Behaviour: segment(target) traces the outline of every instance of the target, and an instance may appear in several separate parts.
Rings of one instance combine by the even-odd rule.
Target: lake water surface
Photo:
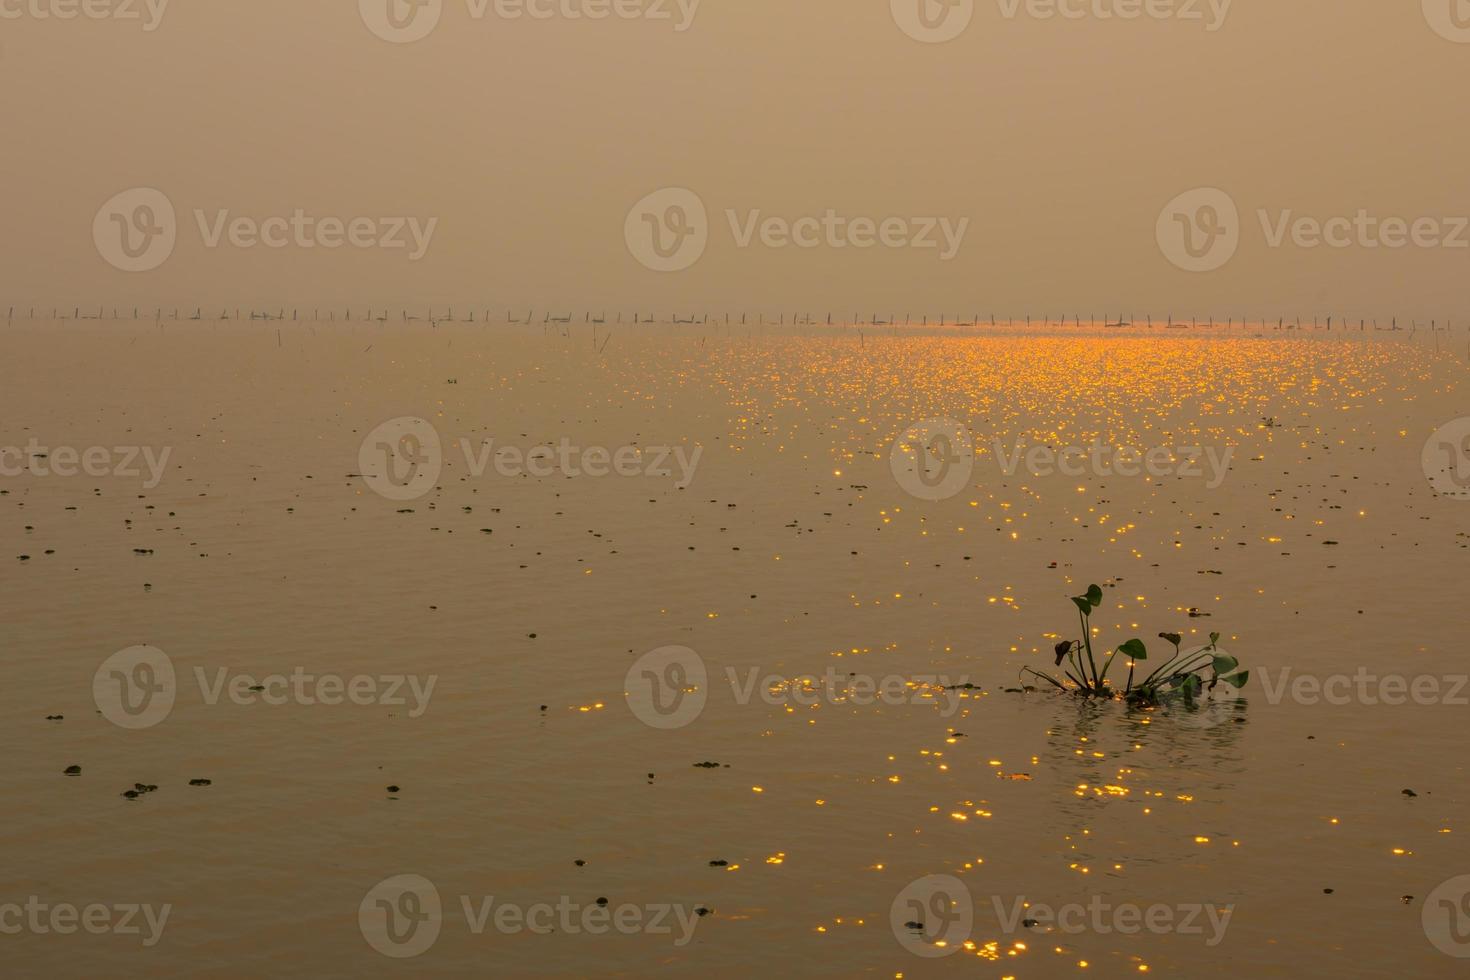
[[[3,938],[9,976],[934,976],[1461,976],[1470,947],[1470,829],[1464,593],[1470,502],[1434,490],[1421,459],[1431,432],[1468,413],[1465,333],[1240,330],[788,330],[696,325],[567,325],[68,321],[0,330],[0,445],[24,452],[27,472],[0,477],[1,735],[13,751],[0,844],[0,905],[41,905],[46,923]],[[1157,665],[1172,631],[1196,648],[1211,634],[1253,672],[1238,702],[1146,712],[1021,687],[1021,668],[1051,669],[1053,644],[1081,635],[1070,595],[1103,586],[1092,622],[1099,651],[1140,636]],[[953,465],[924,479],[892,449],[906,429],[929,419],[960,427]],[[168,906],[162,927],[66,932],[51,910]],[[1139,473],[1116,448],[1171,450],[1165,472]],[[1054,472],[1037,446],[1085,450]],[[54,473],[94,447],[93,472]]]

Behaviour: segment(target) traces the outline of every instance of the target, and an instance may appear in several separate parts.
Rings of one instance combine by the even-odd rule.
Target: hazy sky
[[[0,0],[4,269],[0,303],[19,307],[442,304],[548,309],[962,313],[1401,316],[1470,318],[1470,182],[1465,100],[1470,80],[1470,2],[1454,0],[968,0],[925,1],[838,0],[497,0],[418,0],[200,0]],[[1328,228],[1337,248],[1281,222],[1354,218]],[[338,233],[319,219],[354,221],[360,246],[321,247]],[[1195,188],[1218,188],[1239,215],[1199,209],[1221,197],[1172,199]],[[139,19],[45,16],[115,6]],[[778,247],[783,234],[782,222],[811,247]],[[672,251],[662,257],[648,246],[655,227]],[[1194,256],[1170,239],[1190,230]],[[950,41],[924,41],[925,22]],[[509,16],[531,5],[550,17]],[[1038,16],[1061,6],[1077,16]]]

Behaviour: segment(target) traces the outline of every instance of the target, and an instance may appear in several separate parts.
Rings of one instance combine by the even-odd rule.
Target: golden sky
[[[1470,262],[1465,93],[1470,90],[1470,2],[1448,0],[978,0],[784,0],[418,0],[171,0],[0,0],[4,277],[0,306],[456,305],[495,308],[953,314],[1320,315],[1470,318],[1461,297]],[[1228,248],[1191,259],[1166,239],[1187,222],[1220,229]],[[660,255],[646,246],[654,230],[694,243],[696,251]],[[1217,188],[1239,214],[1203,214],[1197,188]],[[1337,220],[1326,245],[1296,219]],[[163,243],[158,194],[175,214]],[[117,251],[125,231],[142,256]]]

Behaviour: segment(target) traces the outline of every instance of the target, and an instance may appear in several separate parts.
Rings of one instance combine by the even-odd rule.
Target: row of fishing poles
[[[1119,328],[1145,326],[1149,328],[1188,329],[1259,325],[1269,327],[1269,318],[1254,320],[1243,318],[1176,320],[1172,313],[1156,324],[1151,314],[1141,318],[1121,314],[1116,320],[1090,314],[1085,321],[1079,314],[1057,317],[997,318],[993,313],[988,318],[988,326],[1059,326]],[[781,314],[773,318],[763,313],[756,315],[754,326],[792,326],[867,327],[972,328],[986,325],[986,319],[977,314],[969,318],[950,318],[944,314],[932,322],[927,314],[918,318],[854,314],[850,319],[836,319],[828,312],[824,322],[808,313]],[[422,316],[401,307],[394,317],[387,308],[370,308],[355,318],[351,307],[343,309],[343,322],[403,322],[458,323],[493,322],[491,310],[472,310],[460,317],[451,306],[437,311],[432,305]],[[287,321],[285,307],[272,311],[224,309],[216,316],[205,316],[202,306],[189,314],[155,308],[153,321],[228,321],[232,320]],[[733,314],[701,314],[683,315],[675,313],[660,321],[657,315],[634,313],[630,322],[634,325],[660,323],[674,325],[736,325]],[[128,317],[117,308],[99,307],[95,312],[75,306],[70,316],[53,307],[48,318],[54,321],[79,320],[138,320],[146,318],[137,306]],[[521,317],[507,309],[504,321],[511,325],[568,325],[575,322],[575,315],[544,312],[538,322],[534,308]],[[329,309],[324,317],[320,308],[313,308],[310,317],[302,318],[300,308],[291,309],[289,321],[336,322],[337,309]],[[1389,326],[1381,326],[1377,319],[1360,318],[1357,322],[1358,331],[1405,331],[1395,316]],[[584,313],[582,323],[597,325],[625,323],[625,315],[619,312],[611,322],[606,311],[598,314]],[[1306,330],[1303,319],[1279,317],[1276,330]],[[1325,330],[1352,329],[1351,319],[1329,316],[1325,320]],[[1426,325],[1417,320],[1409,320],[1408,332],[1441,330],[1435,318]],[[738,325],[752,326],[750,313],[739,313]],[[1312,317],[1312,330],[1323,329],[1322,317]],[[12,305],[7,312],[7,324],[16,320],[16,309]],[[36,308],[30,307],[24,319],[36,320]],[[1446,319],[1444,331],[1453,331],[1453,320]]]

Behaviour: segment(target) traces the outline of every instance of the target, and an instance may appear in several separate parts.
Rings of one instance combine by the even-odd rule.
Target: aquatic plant
[[[1022,668],[1022,675],[1030,675],[1066,692],[1088,697],[1120,698],[1138,706],[1156,706],[1174,698],[1192,709],[1203,693],[1212,692],[1221,681],[1237,689],[1243,688],[1249,678],[1249,670],[1242,670],[1236,658],[1218,649],[1219,633],[1211,632],[1209,645],[1187,652],[1181,652],[1182,635],[1175,633],[1158,633],[1172,648],[1172,656],[1141,679],[1135,680],[1136,669],[1149,658],[1146,644],[1139,638],[1130,639],[1108,652],[1099,671],[1091,637],[1090,615],[1102,602],[1102,589],[1093,583],[1083,595],[1070,597],[1078,611],[1082,635],[1081,641],[1065,640],[1055,645],[1055,665],[1071,683],[1030,667]],[[1127,661],[1128,673],[1122,690],[1109,683],[1108,676],[1115,660],[1121,656]]]

